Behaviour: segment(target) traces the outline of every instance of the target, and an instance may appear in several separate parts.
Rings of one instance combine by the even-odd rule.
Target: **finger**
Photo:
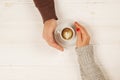
[[[79,47],[82,43],[82,36],[79,28],[76,28],[76,32],[77,36],[76,46]]]
[[[77,22],[75,22],[75,24],[79,29],[80,27],[82,35],[88,35],[88,33],[86,29],[81,25]]]
[[[81,25],[77,22],[75,22],[75,24],[79,29],[80,27],[82,38],[82,40],[85,41],[88,37],[89,35],[86,29]]]
[[[61,51],[64,51],[63,47],[59,45],[53,40],[48,40],[50,41],[47,41],[49,45]]]
[[[80,28],[75,24],[74,24],[76,28],[77,40],[77,41],[81,42],[79,41],[82,41],[82,37]]]
[[[82,37],[83,43],[84,43],[88,42],[89,44],[90,38],[90,37],[86,29],[81,25],[77,22],[74,23],[79,27],[80,27],[81,33],[82,33]]]

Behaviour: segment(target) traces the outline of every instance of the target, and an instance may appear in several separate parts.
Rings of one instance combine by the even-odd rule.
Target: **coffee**
[[[62,31],[61,36],[62,34],[63,39],[68,40],[70,40],[73,36],[73,31],[69,28],[64,28]]]
[[[63,21],[60,23],[59,23],[58,27],[56,27],[54,34],[55,41],[60,45],[65,48],[75,45],[76,41],[76,33],[74,25],[71,23],[74,23],[68,20],[67,21]]]

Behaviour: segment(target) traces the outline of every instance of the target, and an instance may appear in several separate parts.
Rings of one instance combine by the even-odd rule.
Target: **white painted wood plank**
[[[79,75],[79,69],[77,61],[77,58],[75,54],[74,49],[70,50],[66,50],[63,53],[56,50],[47,45],[47,43],[43,40],[42,35],[43,26],[41,17],[38,11],[35,7],[33,1],[34,0],[0,0],[0,76],[1,74],[0,79],[3,80],[34,80],[32,79],[41,80],[74,80],[79,80],[80,76]],[[56,9],[59,20],[66,19],[71,19],[79,21],[81,23],[86,26],[87,30],[91,33],[92,40],[92,44],[94,44],[95,48],[95,53],[103,67],[106,71],[111,79],[112,80],[119,80],[120,68],[119,70],[120,64],[119,65],[120,43],[120,36],[119,38],[120,32],[120,22],[119,24],[120,18],[120,9],[119,11],[120,5],[120,0],[87,0],[57,0],[55,1],[56,5]]]
[[[5,80],[35,80],[33,79],[38,80],[71,80],[75,79],[73,80],[77,80],[81,77],[76,75],[79,75],[77,74],[76,74],[75,70],[76,72],[75,68],[72,67],[74,66],[59,66],[55,65],[57,66],[42,65],[40,66],[21,66],[7,67],[3,66],[5,67],[0,67],[0,79]]]
[[[99,65],[99,62],[102,66],[104,72],[105,70],[105,72],[108,76],[110,80],[116,80],[120,79],[119,73],[120,75],[120,68],[119,70],[120,64],[119,62],[120,60],[119,56],[120,57],[119,53],[120,55],[120,44],[115,44],[113,45],[105,45],[95,46],[95,56],[97,57],[98,63]]]

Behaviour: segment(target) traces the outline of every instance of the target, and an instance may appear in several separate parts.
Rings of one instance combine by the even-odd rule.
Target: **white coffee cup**
[[[75,45],[75,42],[76,42],[76,31],[75,31],[75,28],[73,24],[72,21],[64,21],[64,22],[62,21],[60,24],[58,24],[57,28],[55,29],[54,36],[57,43],[63,47],[71,47],[71,46]],[[64,37],[63,35],[65,35]],[[66,30],[66,31],[65,31]],[[63,31],[64,31],[64,32]],[[65,34],[64,34],[65,33]],[[65,38],[66,37],[66,38]]]

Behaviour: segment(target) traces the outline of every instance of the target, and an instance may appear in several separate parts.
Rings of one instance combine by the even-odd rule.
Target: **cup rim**
[[[67,41],[73,40],[72,39],[75,35],[75,32],[73,28],[71,27],[63,27],[60,32],[60,36],[62,40]],[[66,28],[68,28],[72,30],[73,33],[73,37],[72,35],[71,39],[67,40],[62,37],[62,31]]]

